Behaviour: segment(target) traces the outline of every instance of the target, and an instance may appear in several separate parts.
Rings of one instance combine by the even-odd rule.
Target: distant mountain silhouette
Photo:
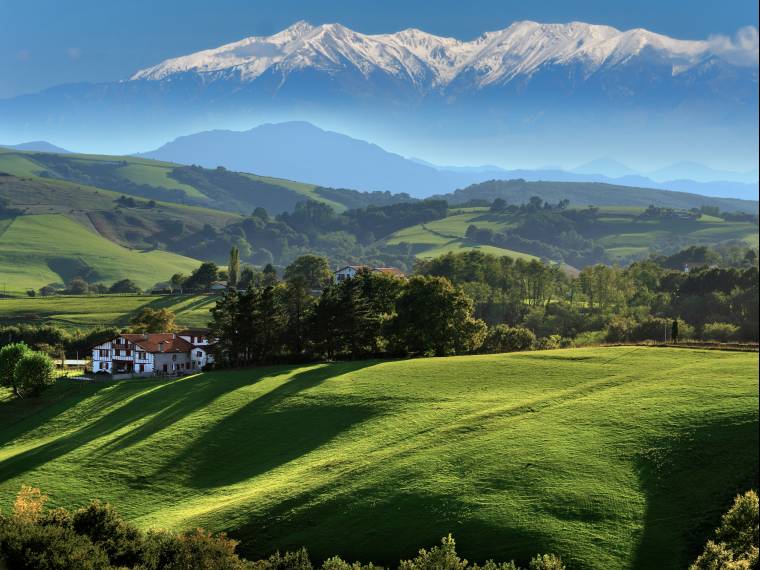
[[[0,144],[0,147],[24,151],[48,152],[49,153],[70,153],[70,151],[45,141],[32,141],[13,145]]]
[[[613,177],[598,173],[569,172],[558,169],[532,170],[525,169],[509,170],[489,165],[474,167],[438,166],[420,159],[411,159],[386,151],[377,145],[338,133],[321,129],[307,122],[295,121],[262,125],[246,131],[213,130],[180,137],[154,150],[138,155],[143,157],[211,168],[223,166],[229,169],[306,182],[324,186],[370,191],[405,192],[417,198],[446,193],[480,182],[496,179],[522,179],[530,181],[604,182],[619,185],[674,190],[710,196],[757,200],[757,185],[730,181],[706,182],[684,180],[657,182],[645,176],[633,175]]]

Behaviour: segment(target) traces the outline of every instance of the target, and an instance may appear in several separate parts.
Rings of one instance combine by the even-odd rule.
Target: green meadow
[[[344,558],[390,564],[453,532],[463,557],[526,560],[538,551],[559,553],[570,568],[685,568],[695,556],[736,493],[755,483],[758,472],[758,354],[643,347],[617,347],[394,361],[366,361],[300,366],[277,366],[205,373],[176,380],[137,380],[97,383],[61,382],[37,400],[0,399],[0,504],[6,509],[22,484],[37,485],[49,494],[52,506],[77,506],[95,497],[112,502],[139,526],[184,529],[198,526],[231,533],[249,558],[304,544],[317,560],[339,552]]]
[[[167,308],[175,313],[178,326],[206,326],[210,318],[209,311],[216,301],[216,297],[212,295],[183,295],[179,296],[161,295],[89,295],[77,296],[59,295],[54,297],[21,297],[0,299],[0,323],[27,323],[31,322],[57,325],[66,328],[85,328],[111,326],[122,327],[127,325],[132,316],[143,308]]]
[[[51,283],[63,283],[78,275],[82,267],[91,267],[95,272],[95,281],[109,284],[121,279],[130,278],[143,288],[152,287],[157,281],[166,281],[175,272],[189,273],[199,265],[199,261],[176,254],[159,250],[145,251],[130,249],[117,244],[86,228],[69,217],[58,214],[41,214],[15,217],[0,224],[0,285],[5,291],[17,293],[30,289],[36,289]]]

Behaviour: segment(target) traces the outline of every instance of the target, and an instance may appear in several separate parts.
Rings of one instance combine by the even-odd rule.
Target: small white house
[[[207,364],[213,362],[213,356],[209,353],[210,343],[205,333],[191,330],[179,333],[123,334],[92,348],[92,373],[105,372],[112,374],[133,374],[147,376],[157,373],[176,375],[188,374],[200,371]]]
[[[339,269],[334,272],[334,278],[336,283],[340,283],[348,279],[355,277],[360,271],[365,270],[390,275],[401,278],[405,277],[405,274],[399,269],[391,267],[372,267],[364,265],[350,265]]]
[[[209,289],[211,292],[218,293],[224,292],[228,287],[228,283],[225,281],[215,281],[210,284]]]

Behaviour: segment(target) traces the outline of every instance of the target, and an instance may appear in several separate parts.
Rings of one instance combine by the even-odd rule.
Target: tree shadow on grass
[[[197,488],[211,488],[235,483],[261,474],[295,459],[317,448],[351,427],[365,421],[377,413],[379,409],[376,405],[356,405],[352,399],[333,396],[328,400],[299,401],[287,402],[290,398],[303,391],[317,386],[328,379],[375,365],[376,361],[325,364],[299,372],[276,388],[256,398],[230,415],[226,416],[190,444],[184,452],[173,458],[164,466],[163,471],[171,471],[182,465],[192,465],[188,484]]]
[[[643,533],[635,557],[634,568],[685,568],[696,558],[713,531],[718,525],[722,514],[729,509],[735,495],[757,485],[758,475],[758,417],[752,415],[739,418],[728,418],[699,426],[687,433],[676,434],[671,438],[657,442],[640,461],[638,466],[642,488],[646,492],[647,504]]]
[[[305,492],[295,492],[291,499],[278,504],[276,509],[259,514],[240,527],[230,532],[231,537],[241,541],[238,550],[248,559],[260,559],[278,550],[283,551],[306,547],[315,563],[339,554],[344,560],[370,562],[391,568],[396,567],[399,560],[413,558],[419,549],[439,545],[441,538],[450,533],[455,537],[459,556],[480,564],[489,558],[499,561],[514,560],[525,567],[531,557],[540,552],[560,552],[551,538],[509,521],[501,521],[503,525],[473,511],[473,505],[462,502],[455,496],[430,492],[423,494],[389,487],[372,487],[349,491],[325,501],[321,498],[335,489],[322,487]]]
[[[144,388],[144,393],[133,398],[126,403],[94,421],[89,423],[83,418],[84,427],[49,442],[13,456],[0,463],[0,481],[15,477],[56,459],[99,438],[109,435],[147,416],[156,415],[148,422],[153,431],[138,428],[128,444],[133,444],[206,405],[222,394],[253,382],[252,375],[256,372],[233,374],[231,378],[210,374],[186,377],[166,382],[158,382],[154,380],[126,380],[114,385],[114,392],[108,395],[109,402],[104,402],[104,406],[114,402],[120,397],[127,398],[135,395],[135,389]]]
[[[0,447],[20,438],[66,412],[71,408],[89,398],[98,395],[102,407],[106,407],[125,396],[119,390],[111,390],[107,396],[100,393],[103,389],[112,385],[104,383],[84,383],[78,384],[63,381],[57,384],[38,398],[19,399],[15,398],[0,403]]]

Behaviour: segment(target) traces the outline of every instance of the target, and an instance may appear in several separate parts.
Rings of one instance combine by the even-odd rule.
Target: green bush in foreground
[[[16,382],[15,370],[18,362],[27,354],[32,351],[24,342],[18,342],[9,344],[0,348],[0,385],[7,387],[12,388],[15,395],[19,395],[20,389]]]
[[[111,505],[94,501],[72,513],[62,508],[45,511],[46,496],[37,488],[23,486],[17,497],[10,517],[0,512],[0,566],[22,570],[67,570],[73,568],[88,570],[132,569],[139,570],[314,570],[306,549],[302,548],[294,552],[276,553],[265,559],[253,562],[240,558],[235,552],[238,542],[227,538],[224,534],[214,535],[201,529],[182,533],[154,530],[145,533],[123,519]],[[482,565],[471,564],[457,555],[454,538],[449,535],[441,540],[441,545],[427,550],[421,549],[415,559],[400,561],[399,570],[521,570],[514,562],[498,563],[490,560]],[[380,570],[372,564],[349,563],[335,556],[324,561],[320,570]],[[565,570],[560,558],[550,554],[536,556],[530,561],[528,570]]]
[[[760,511],[757,492],[752,489],[743,495],[737,496],[731,508],[722,518],[721,525],[716,529],[715,540],[708,541],[703,552],[691,566],[689,570],[748,570],[758,568],[760,561],[758,542],[760,538]]]
[[[21,357],[16,364],[14,371],[14,385],[20,391],[22,396],[38,396],[43,390],[52,385],[55,381],[55,366],[52,360],[47,354],[40,352],[28,352]]]

